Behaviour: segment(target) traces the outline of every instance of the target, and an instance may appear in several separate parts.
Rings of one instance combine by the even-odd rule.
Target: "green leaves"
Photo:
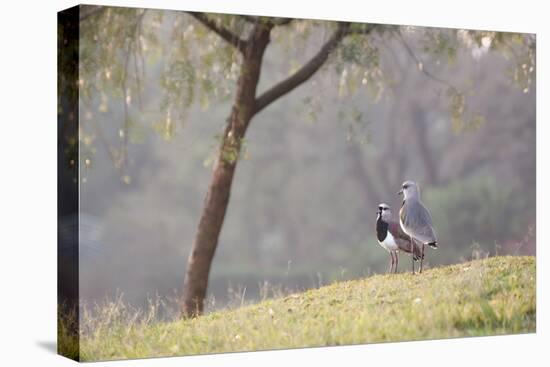
[[[474,131],[480,128],[485,122],[485,117],[478,113],[467,113],[466,102],[466,95],[461,91],[453,87],[449,87],[447,90],[447,96],[449,99],[449,110],[451,118],[452,129],[455,134],[458,134],[469,131]]]
[[[164,108],[173,107],[176,105],[185,108],[189,108],[195,100],[196,80],[196,73],[191,63],[185,61],[175,60],[168,65],[167,69],[163,74],[161,78],[161,87],[166,91],[165,99],[166,97]]]
[[[153,129],[166,141],[170,141],[175,135],[175,125],[172,119],[171,115],[170,110],[168,110],[164,119],[153,123]]]
[[[373,40],[375,35],[351,34],[339,45],[337,54],[334,59],[335,69],[340,78],[339,85],[339,95],[343,97],[357,93],[360,87],[366,87],[371,91],[376,99],[379,97],[379,91],[383,88],[382,71],[380,67],[380,61],[379,48]]]
[[[513,65],[509,69],[509,76],[512,83],[522,90],[523,93],[529,93],[536,75],[536,36],[533,34],[527,34],[504,32],[478,31],[471,31],[461,30],[460,33],[463,43],[468,49],[472,50],[472,57],[479,57],[479,50],[487,51],[492,50],[513,61]]]
[[[424,53],[431,55],[439,60],[443,59],[447,62],[452,64],[456,61],[458,44],[456,34],[457,31],[448,29],[427,29],[423,33],[422,41]]]
[[[187,112],[193,104],[198,102],[202,109],[206,110],[215,102],[221,102],[227,100],[234,90],[238,71],[240,67],[240,55],[238,51],[186,13],[173,13],[173,26],[166,50],[168,54],[164,62],[164,70],[161,75],[162,100],[161,109],[164,113],[170,112],[174,120],[184,120]],[[211,15],[210,17],[220,24],[231,28],[235,33],[244,31],[243,20],[237,21],[235,16],[225,15]]]
[[[230,164],[234,164],[237,160],[245,155],[246,149],[246,140],[243,138],[236,138],[231,135],[227,137],[222,146],[221,157],[226,163]]]

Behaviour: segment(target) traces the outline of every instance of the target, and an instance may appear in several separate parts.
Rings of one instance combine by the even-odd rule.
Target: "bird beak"
[[[403,190],[402,189],[396,193],[398,194],[396,195],[402,195],[403,194]]]

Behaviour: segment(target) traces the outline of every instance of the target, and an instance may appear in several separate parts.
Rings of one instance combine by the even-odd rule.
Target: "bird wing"
[[[425,243],[437,241],[434,229],[432,223],[432,218],[429,212],[419,200],[407,200],[403,205],[400,211],[400,221],[407,230],[410,233],[417,239]]]
[[[391,221],[387,224],[389,225],[388,229],[394,238],[397,245],[400,250],[406,253],[411,253],[410,237],[404,232],[398,222]],[[421,255],[421,251],[418,242],[413,238],[414,248],[414,256],[415,260],[420,259]]]
[[[388,228],[393,237],[397,239],[398,238],[408,241],[410,240],[410,237],[402,230],[401,226],[398,222],[392,221],[388,222],[389,227]]]
[[[400,251],[402,251],[409,254],[411,253],[411,244],[410,240],[406,240],[401,238],[396,238],[395,241]],[[419,242],[415,239],[413,237],[413,242],[414,260],[419,260],[422,256]]]

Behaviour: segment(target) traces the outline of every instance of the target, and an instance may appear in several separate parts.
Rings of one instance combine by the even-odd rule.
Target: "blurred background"
[[[400,201],[396,193],[405,179],[418,181],[425,204],[431,211],[440,242],[439,250],[426,250],[429,266],[456,263],[472,258],[503,254],[535,254],[535,88],[515,84],[513,69],[520,63],[512,45],[508,54],[473,45],[452,48],[435,36],[446,33],[434,29],[402,27],[404,38],[386,37],[373,38],[367,50],[343,46],[341,51],[372,55],[369,73],[359,72],[351,64],[334,62],[297,89],[253,118],[232,188],[231,199],[210,276],[207,309],[223,308],[236,298],[251,302],[279,292],[295,291],[386,271],[390,257],[377,243],[374,229],[378,202],[389,203],[397,220]],[[178,96],[185,105],[185,113],[177,112],[170,104],[175,92],[166,87],[174,61],[174,43],[193,32],[193,24],[183,12],[149,11],[142,20],[142,59],[130,57],[107,42],[114,27],[82,24],[81,33],[82,75],[92,76],[97,82],[81,79],[82,94],[80,105],[81,137],[80,295],[86,303],[99,301],[123,293],[125,300],[138,307],[147,305],[148,297],[174,298],[181,290],[187,262],[223,127],[231,108],[235,63],[206,65],[218,77],[204,76],[214,93]],[[296,39],[277,34],[265,57],[259,91],[281,79],[313,54],[329,33],[330,22],[301,21],[292,26],[304,34]],[[188,42],[186,52],[204,67],[204,54],[224,51],[215,35],[204,35]],[[124,84],[114,89],[107,81],[116,78],[115,63],[128,65],[137,91]],[[452,110],[454,89],[464,91],[465,104]],[[455,110],[462,107],[473,117],[466,121],[456,118]],[[113,47],[112,59],[105,59],[98,47]],[[408,257],[401,255],[400,270],[408,271]]]

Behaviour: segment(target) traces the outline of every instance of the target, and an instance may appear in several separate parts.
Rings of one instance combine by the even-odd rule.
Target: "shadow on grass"
[[[51,353],[57,354],[57,343],[54,341],[37,341],[36,344],[37,345],[47,351]]]

